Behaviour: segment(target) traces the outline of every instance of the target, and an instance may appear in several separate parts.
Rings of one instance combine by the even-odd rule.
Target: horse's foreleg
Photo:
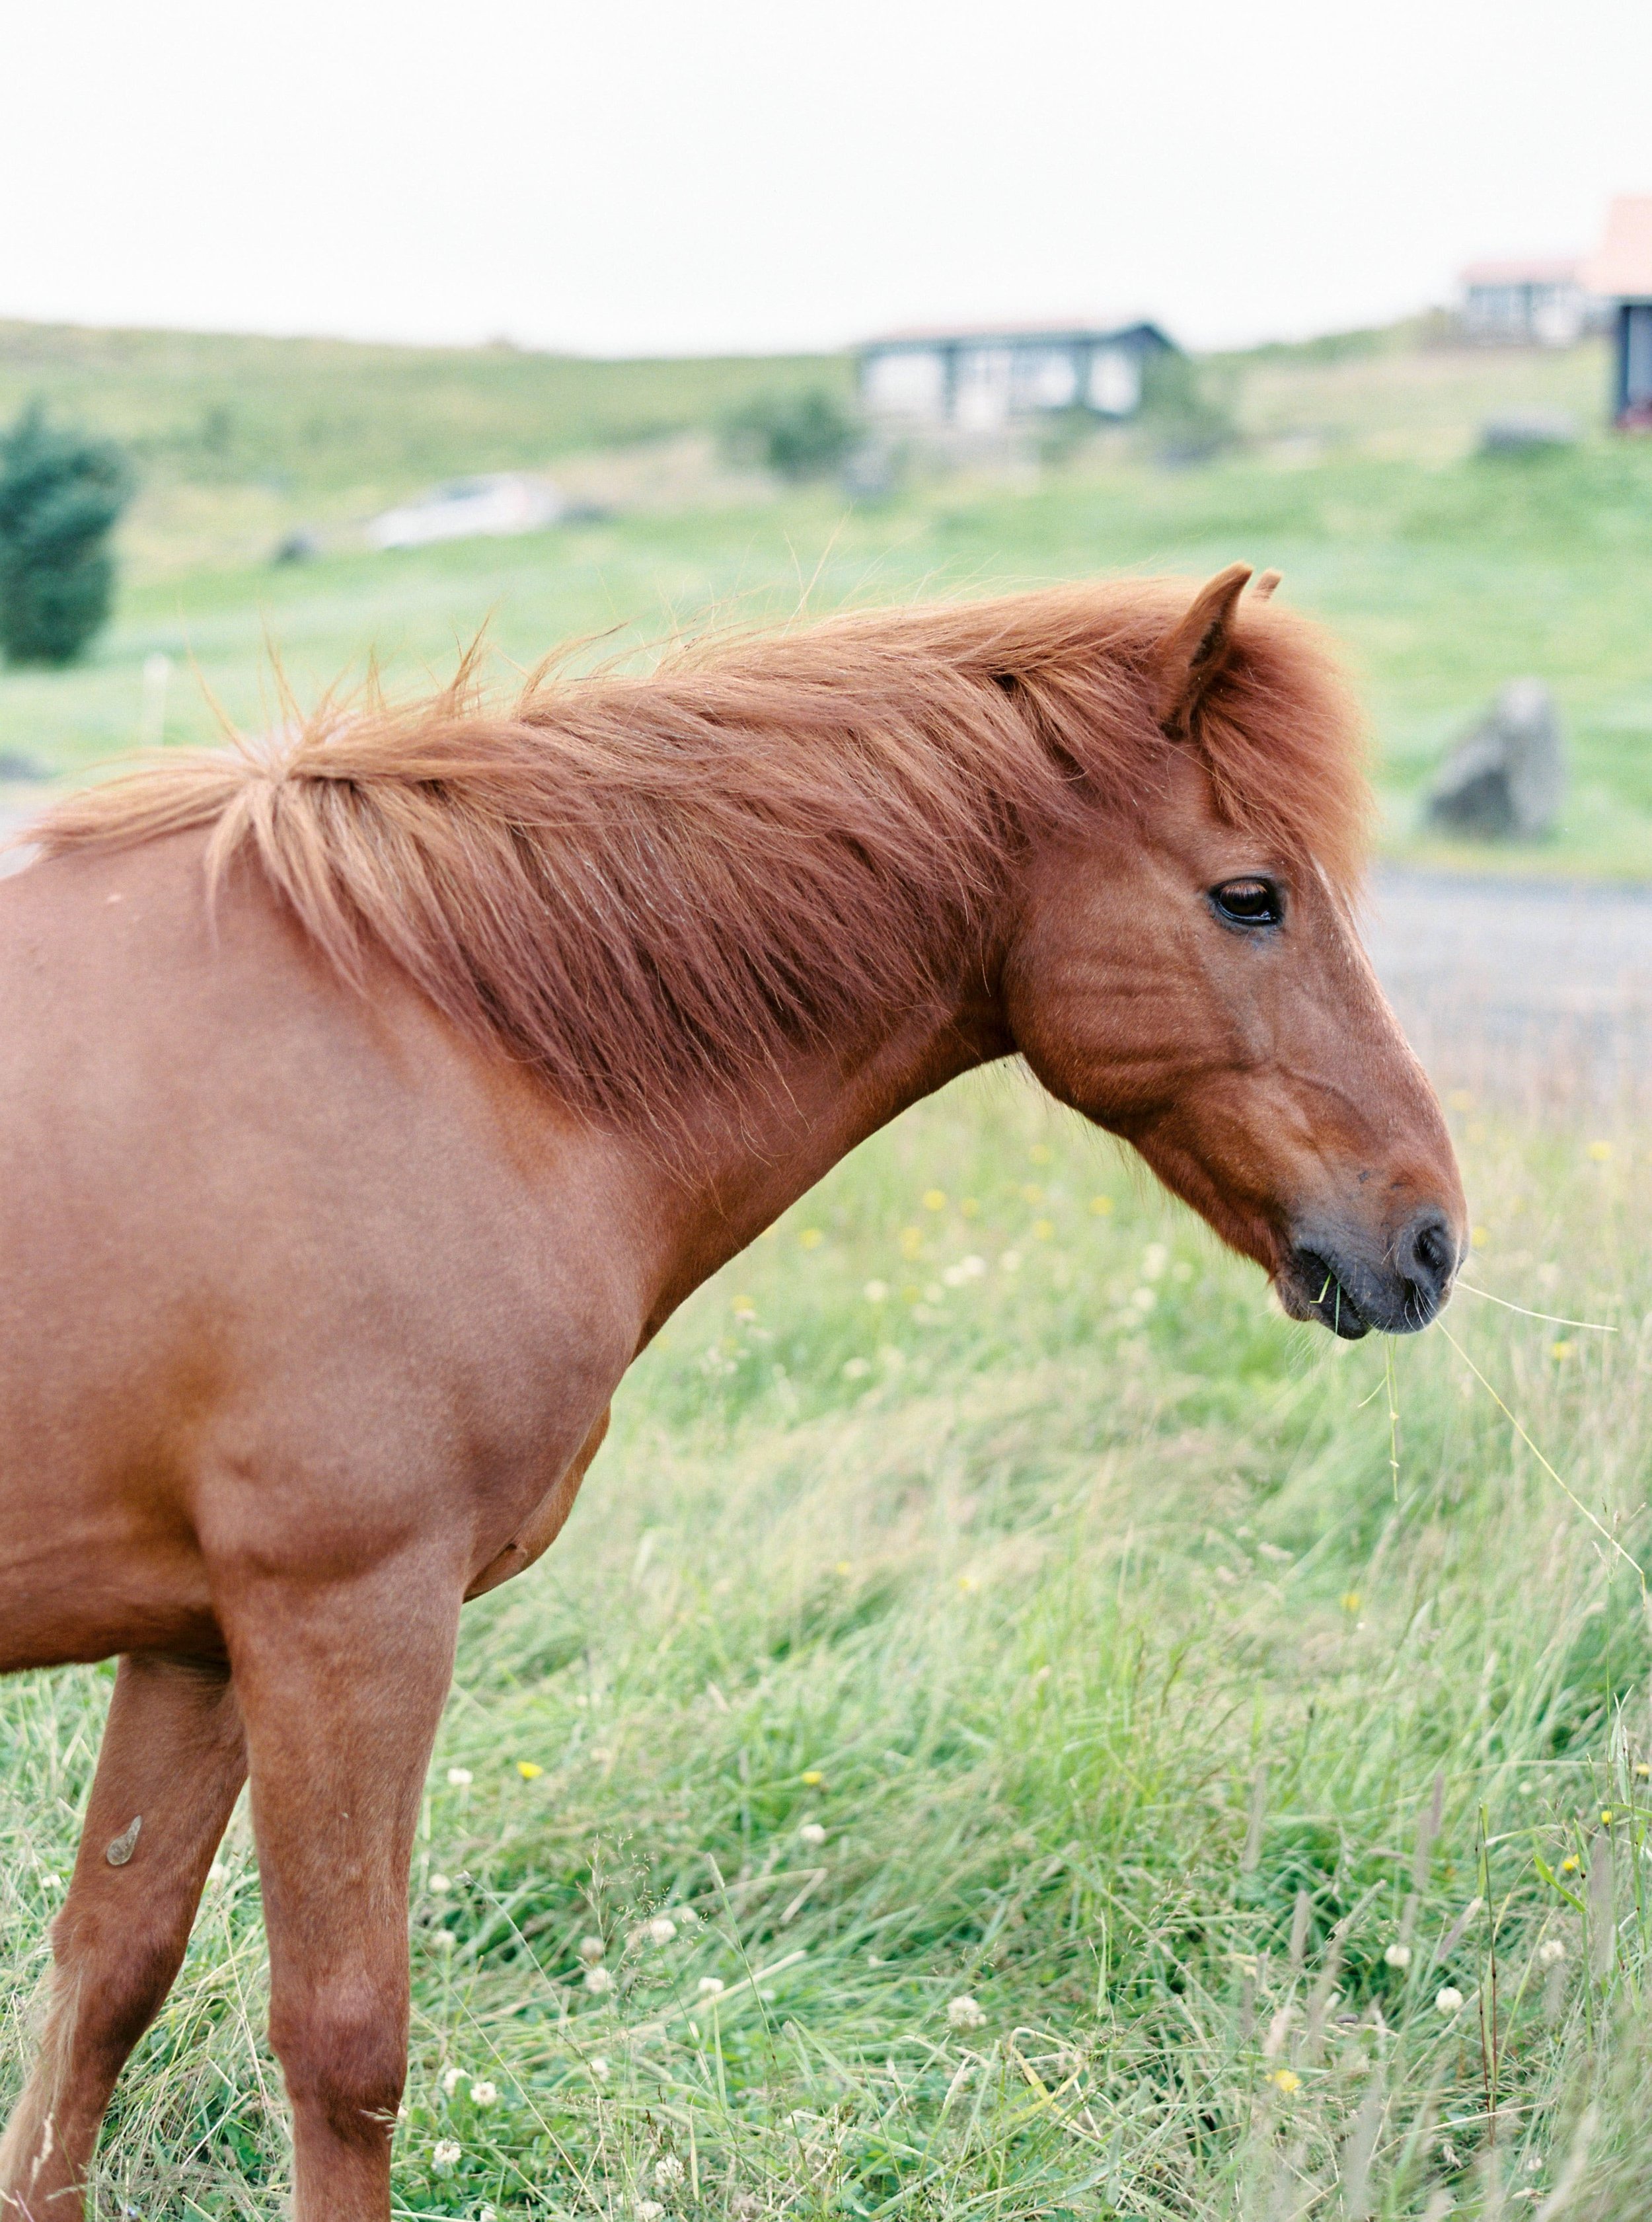
[[[166,1658],[130,1656],[121,1660],[71,1887],[52,1930],[53,1959],[41,2055],[0,2144],[0,2213],[7,2222],[74,2222],[103,2115],[125,2058],[160,2005],[180,1966],[204,1880],[246,1773],[241,1718],[226,1669]]]
[[[454,1567],[437,1575],[402,1566],[319,1591],[268,1584],[225,1614],[249,1749],[252,1804],[271,1962],[271,2040],[283,2068],[293,2114],[295,2212],[298,2222],[380,2222],[389,2215],[391,2140],[405,2075],[409,2000],[407,1888],[412,1841],[432,1745],[451,1673],[464,1572]]]

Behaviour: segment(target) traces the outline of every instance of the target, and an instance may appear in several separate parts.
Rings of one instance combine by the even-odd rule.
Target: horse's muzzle
[[[1431,1322],[1448,1298],[1460,1261],[1460,1240],[1447,1214],[1435,1207],[1426,1207],[1380,1249],[1352,1228],[1302,1228],[1274,1278],[1283,1307],[1292,1318],[1317,1321],[1344,1340],[1358,1340],[1374,1328],[1392,1334],[1416,1333]]]

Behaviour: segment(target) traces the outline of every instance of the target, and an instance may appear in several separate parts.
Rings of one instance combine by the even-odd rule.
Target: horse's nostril
[[[1419,1260],[1432,1272],[1443,1276],[1452,1261],[1444,1227],[1433,1224],[1421,1231],[1417,1239],[1416,1250]]]
[[[1438,1299],[1442,1294],[1456,1264],[1456,1248],[1449,1223],[1442,1213],[1429,1211],[1415,1221],[1399,1246],[1399,1261],[1404,1277],[1417,1284],[1430,1298]]]

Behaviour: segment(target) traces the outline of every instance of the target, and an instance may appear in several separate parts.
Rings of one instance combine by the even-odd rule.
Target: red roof
[[[1652,298],[1652,197],[1618,197],[1611,205],[1602,246],[1584,267],[1584,281],[1595,293],[1615,298]]]

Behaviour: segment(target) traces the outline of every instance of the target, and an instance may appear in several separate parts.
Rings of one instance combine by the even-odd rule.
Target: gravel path
[[[1386,865],[1375,874],[1366,935],[1378,970],[1414,1044],[1441,1087],[1465,1088],[1517,1109],[1652,1111],[1652,885],[1619,888],[1501,876],[1461,876]],[[0,835],[26,823],[24,813],[0,811]],[[15,852],[0,858],[0,871],[16,869],[24,858]]]
[[[1375,965],[1415,1045],[1441,1086],[1465,1087],[1520,1109],[1652,1110],[1652,885],[1615,887],[1440,873],[1386,866],[1375,876],[1367,935]]]

